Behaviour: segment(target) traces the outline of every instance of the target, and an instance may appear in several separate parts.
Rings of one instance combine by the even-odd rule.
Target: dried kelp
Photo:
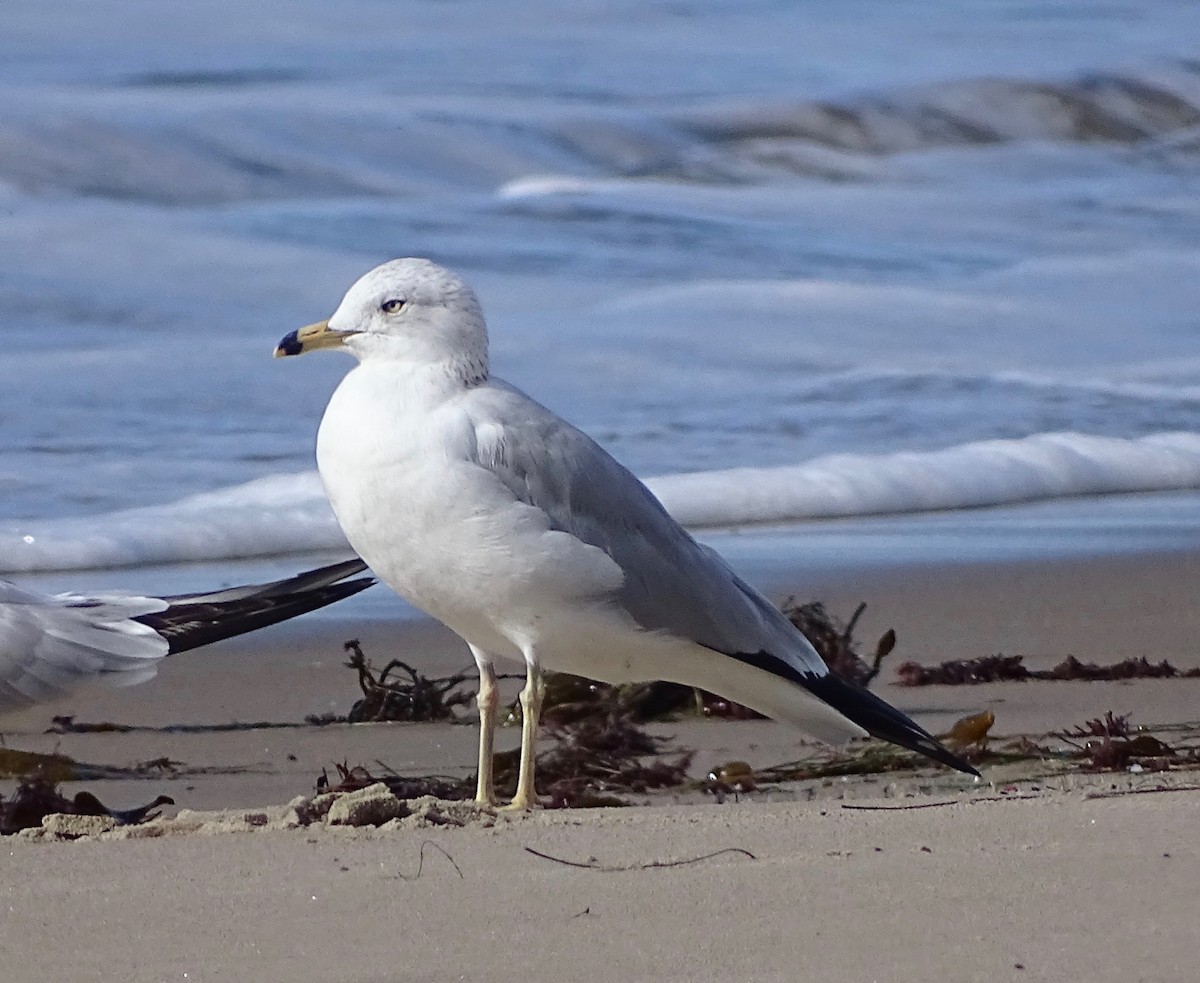
[[[794,597],[789,597],[781,607],[782,612],[808,639],[831,671],[847,680],[865,688],[879,673],[882,661],[895,648],[896,638],[894,630],[888,629],[878,641],[869,663],[855,651],[853,643],[853,630],[866,607],[866,603],[860,603],[846,624],[842,625],[829,615],[820,601],[797,605]]]
[[[1075,768],[1087,772],[1122,770],[1159,771],[1200,766],[1200,746],[1181,744],[1173,746],[1143,729],[1131,727],[1128,715],[1116,715],[1110,711],[1079,726],[1046,736],[1061,743],[1057,746],[1025,736],[998,741],[990,733],[995,721],[992,711],[986,711],[959,719],[942,738],[970,763],[983,766],[1029,762],[1054,762],[1056,770]],[[836,751],[820,751],[808,759],[756,770],[754,774],[759,784],[918,769],[927,763],[917,756],[880,742],[867,742]]]
[[[52,716],[52,725],[43,732],[48,734],[135,733],[191,734],[297,728],[304,725],[296,722],[264,721],[251,721],[205,724],[133,725],[122,724],[109,721],[99,722],[77,721],[73,715]]]
[[[460,673],[449,677],[430,679],[399,659],[390,660],[377,674],[366,659],[356,638],[344,643],[344,649],[350,653],[346,665],[356,671],[363,698],[354,704],[346,718],[348,722],[381,721],[435,721],[456,719],[455,709],[473,699],[472,694],[458,688],[473,678],[473,674]],[[391,674],[399,670],[406,674],[408,679],[390,679]]]
[[[685,785],[692,752],[672,750],[667,739],[650,735],[636,725],[629,715],[612,714],[607,717],[591,717],[567,723],[549,723],[546,729],[550,744],[538,755],[536,768],[543,804],[550,808],[613,806],[628,804],[619,795],[644,793],[649,790]],[[462,800],[475,796],[476,776],[457,779],[439,775],[403,776],[381,765],[382,773],[343,762],[335,766],[337,774],[336,785],[324,770],[316,783],[317,791],[352,792],[382,781],[397,796],[408,799],[430,794],[443,800]],[[516,750],[494,755],[494,776],[498,794],[511,796],[515,790],[520,752]]]
[[[1059,736],[1067,738],[1086,738],[1090,737],[1113,738],[1128,738],[1131,734],[1130,714],[1117,715],[1110,710],[1102,717],[1094,718],[1077,727],[1061,732]]]
[[[537,773],[544,804],[549,808],[570,808],[627,804],[617,797],[622,794],[641,794],[653,789],[676,787],[685,783],[693,751],[669,751],[670,740],[646,733],[627,715],[613,714],[605,718],[592,717],[569,724],[551,724],[547,729],[554,744],[537,758]],[[516,791],[516,762],[510,758],[497,760],[497,788]]]
[[[138,824],[157,817],[161,806],[174,804],[174,800],[166,796],[158,796],[152,803],[130,810],[116,810],[105,807],[94,794],[83,790],[69,800],[59,792],[56,782],[43,777],[34,777],[20,784],[11,798],[0,797],[0,835],[11,835],[23,829],[40,827],[45,816],[56,814],[111,817],[120,825]]]
[[[905,686],[946,685],[965,685],[1003,681],[1050,680],[1075,681],[1107,681],[1143,678],[1200,678],[1200,669],[1181,670],[1165,660],[1155,664],[1143,657],[1106,665],[1082,662],[1071,655],[1050,670],[1032,670],[1024,665],[1024,657],[1020,655],[1007,656],[998,654],[967,660],[949,660],[928,668],[910,661],[897,668],[898,682]]]
[[[107,721],[99,722],[77,722],[74,715],[56,715],[51,717],[51,726],[44,732],[61,734],[72,733],[129,733],[136,729],[131,725],[125,725]]]
[[[1132,727],[1129,714],[1117,715],[1110,710],[1102,717],[1086,721],[1083,725],[1051,735],[1068,744],[1074,751],[1073,757],[1082,762],[1085,770],[1094,771],[1128,770],[1164,771],[1181,766],[1191,767],[1200,764],[1200,750],[1193,748],[1176,749],[1150,734]]]
[[[930,765],[926,758],[885,742],[864,740],[839,748],[821,748],[808,758],[756,770],[751,774],[754,782],[760,785],[791,781],[918,770]],[[964,759],[975,765],[1015,760],[1011,753],[996,753],[989,750],[990,732],[996,718],[990,710],[960,718],[941,737]],[[715,772],[709,775],[707,785],[711,791],[721,791],[719,783],[729,785],[729,779]],[[743,764],[734,761],[726,769]]]
[[[36,779],[53,783],[63,782],[131,778],[139,778],[169,770],[174,774],[179,773],[179,763],[160,758],[126,767],[82,762],[65,755],[26,751],[16,749],[0,748],[0,778]],[[171,766],[164,769],[164,764]]]
[[[819,749],[807,758],[758,769],[754,772],[760,785],[824,778],[861,775],[872,775],[892,772],[917,770],[927,763],[927,759],[884,742],[872,741],[837,749]]]
[[[1159,663],[1152,663],[1144,657],[1127,659],[1117,663],[1106,665],[1079,662],[1074,656],[1069,656],[1046,674],[1033,673],[1033,678],[1043,679],[1111,681],[1144,678],[1200,678],[1200,668],[1180,670],[1165,659]]]
[[[413,777],[403,776],[382,765],[383,773],[379,775],[373,774],[365,765],[349,766],[346,761],[335,765],[338,781],[333,784],[327,772],[323,769],[315,784],[317,792],[353,792],[382,782],[399,798],[408,799],[431,795],[443,800],[464,800],[474,796],[474,782],[447,776],[432,775]]]
[[[0,748],[0,777],[9,778],[27,778],[38,777],[51,782],[69,781],[75,779],[78,774],[79,764],[73,759],[64,755],[25,751],[17,749]]]
[[[1022,656],[992,655],[969,660],[947,660],[936,666],[925,667],[911,661],[901,664],[897,670],[898,684],[906,686],[943,685],[962,685],[1002,681],[1025,680],[1030,678],[1030,670],[1024,666]]]

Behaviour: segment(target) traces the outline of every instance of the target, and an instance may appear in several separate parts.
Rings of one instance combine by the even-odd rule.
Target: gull
[[[41,595],[26,591],[7,581],[0,581],[0,712],[59,698],[89,681],[98,679],[119,685],[132,685],[153,677],[163,657],[278,623],[352,595],[375,583],[371,577],[346,580],[367,567],[356,558],[269,583],[241,586],[204,593],[156,597],[119,593]]]
[[[536,806],[534,771],[536,731],[544,692],[543,667],[613,683],[666,680],[712,691],[833,743],[872,734],[970,774],[979,774],[905,715],[871,693],[832,674],[804,635],[711,549],[693,540],[640,481],[589,437],[489,371],[488,334],[480,304],[462,278],[427,259],[405,258],[379,265],[354,283],[330,318],[286,334],[274,351],[278,358],[320,349],[342,349],[359,360],[331,397],[318,430],[316,452],[319,473],[338,521],[350,544],[394,591],[453,630],[467,643],[478,666],[480,733],[476,801],[494,805],[492,750],[497,713],[496,657],[525,662],[521,754],[514,810]]]

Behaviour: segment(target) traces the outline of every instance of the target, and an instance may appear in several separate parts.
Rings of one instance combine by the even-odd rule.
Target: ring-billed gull
[[[479,667],[481,728],[477,801],[492,804],[492,747],[498,700],[494,657],[525,661],[521,758],[514,809],[534,805],[534,742],[543,693],[542,666],[616,683],[662,679],[710,690],[834,743],[871,733],[968,773],[978,774],[911,720],[876,696],[831,674],[808,641],[774,606],[676,523],[647,488],[592,440],[520,391],[490,375],[486,323],[474,293],[457,275],[427,260],[410,258],[384,263],[354,283],[330,319],[294,331],[279,341],[276,357],[325,348],[341,348],[360,360],[332,396],[318,430],[317,465],[336,516],[350,543],[384,582],[466,640]]]
[[[0,581],[0,712],[54,699],[97,677],[121,685],[139,683],[154,676],[163,657],[271,625],[346,598],[375,583],[371,577],[346,580],[367,567],[357,558],[316,569],[276,582],[236,587],[198,594],[152,597],[120,593],[40,595],[28,592],[6,581]]]

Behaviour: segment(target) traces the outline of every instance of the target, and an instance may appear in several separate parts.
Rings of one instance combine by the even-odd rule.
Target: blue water
[[[1200,9],[1172,2],[703,2],[637,3],[333,2],[160,4],[77,0],[5,7],[0,56],[0,572],[275,557],[337,547],[338,536],[311,475],[314,431],[327,396],[349,364],[332,357],[273,362],[272,344],[288,330],[328,314],[358,274],[393,255],[427,255],[458,268],[477,287],[492,325],[495,370],[585,428],[639,473],[689,522],[722,527],[1056,499],[1197,488],[1200,472]]]

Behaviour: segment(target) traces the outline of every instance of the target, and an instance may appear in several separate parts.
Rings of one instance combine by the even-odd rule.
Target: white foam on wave
[[[981,507],[1068,497],[1200,488],[1200,432],[1170,432],[1131,439],[1070,433],[1045,433],[1019,439],[978,441],[936,451],[831,455],[791,467],[734,469],[648,478],[647,484],[679,522],[695,528]],[[16,524],[0,530],[0,570],[11,573],[207,561],[346,548],[315,472],[277,475],[168,504],[85,518]]]
[[[798,466],[765,469],[745,468],[661,477],[647,482],[669,511],[684,525],[700,527],[969,508],[1067,497],[1200,488],[1200,433],[1175,432],[1130,439],[1067,433],[1040,434],[1020,439],[979,441],[933,452],[904,452],[874,456],[851,454],[825,456]]]
[[[124,510],[99,516],[8,524],[0,530],[0,571],[26,572],[144,565],[269,556],[347,547],[324,494],[319,477],[314,471],[275,475],[158,506]]]

